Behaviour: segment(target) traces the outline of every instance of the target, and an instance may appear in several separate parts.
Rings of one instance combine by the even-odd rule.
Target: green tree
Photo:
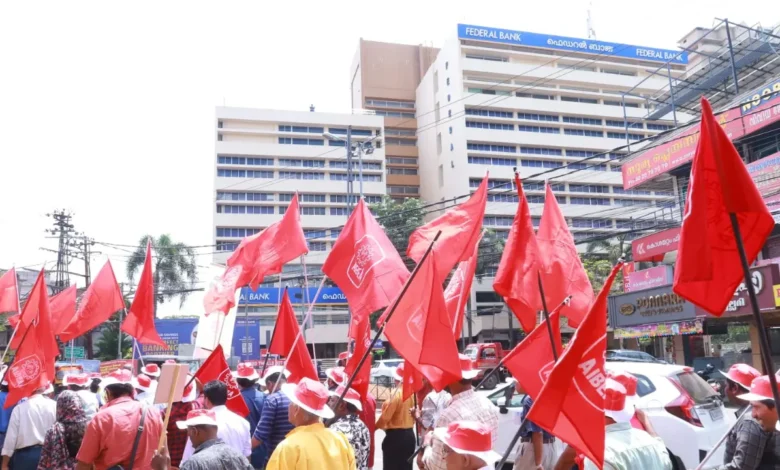
[[[586,247],[586,252],[590,255],[596,255],[600,254],[605,255],[608,260],[613,264],[617,263],[618,259],[622,258],[626,261],[632,261],[632,253],[631,246],[627,239],[626,235],[622,234],[609,239],[602,239],[589,242]]]
[[[101,332],[101,337],[95,342],[96,352],[96,357],[102,361],[112,360],[117,359],[120,333],[122,340],[122,358],[132,358],[132,353],[133,343],[132,338],[121,332],[119,313],[114,313],[109,320],[102,325]]]
[[[190,247],[173,241],[169,235],[165,234],[155,238],[148,234],[141,238],[138,246],[131,256],[127,263],[126,273],[129,280],[132,281],[137,271],[141,270],[145,260],[147,240],[152,237],[153,253],[153,270],[155,293],[155,318],[158,304],[164,301],[169,301],[178,296],[182,305],[189,294],[188,289],[192,288],[197,278],[197,267],[194,250]]]

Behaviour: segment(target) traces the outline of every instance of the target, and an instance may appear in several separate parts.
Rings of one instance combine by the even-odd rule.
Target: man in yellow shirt
[[[304,377],[298,384],[285,384],[281,386],[282,393],[288,397],[291,402],[288,411],[288,419],[295,427],[275,449],[267,465],[265,470],[354,470],[356,466],[354,452],[346,437],[341,433],[325,428],[321,420],[333,418],[335,413],[327,406],[329,396],[327,388],[321,383]]]
[[[412,415],[413,401],[411,397],[404,401],[402,397],[403,363],[394,371],[393,375],[396,382],[396,389],[391,398],[383,403],[381,414],[376,423],[376,428],[384,430],[386,434],[382,444],[384,470],[412,470],[412,463],[407,461],[415,452],[416,440],[413,430],[415,422]]]

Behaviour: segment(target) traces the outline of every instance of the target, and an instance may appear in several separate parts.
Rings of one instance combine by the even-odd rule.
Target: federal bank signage
[[[496,28],[492,28],[462,24],[458,24],[458,39],[467,39],[533,47],[592,53],[626,58],[665,62],[669,61],[682,64],[687,64],[688,56],[686,52],[592,40],[509,30]]]
[[[316,304],[347,304],[347,299],[343,292],[338,287],[324,287],[316,299],[314,297],[317,292],[317,287],[309,287],[308,292],[304,289],[297,287],[289,287],[288,292],[291,303],[296,304],[313,302]],[[273,287],[259,287],[255,292],[247,287],[241,289],[240,304],[278,304],[280,297],[280,289]]]

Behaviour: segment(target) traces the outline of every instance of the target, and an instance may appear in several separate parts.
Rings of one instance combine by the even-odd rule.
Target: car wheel
[[[498,384],[499,380],[499,379],[495,373],[486,379],[481,387],[487,390],[491,390],[495,389]]]

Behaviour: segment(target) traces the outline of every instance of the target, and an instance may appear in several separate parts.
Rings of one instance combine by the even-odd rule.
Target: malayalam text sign
[[[654,288],[664,286],[670,284],[673,279],[671,266],[663,265],[633,272],[628,275],[627,289],[626,292],[632,292]]]
[[[322,289],[319,295],[316,299],[314,297],[317,292],[317,287],[309,287],[308,291],[298,287],[289,287],[288,292],[292,304],[301,304],[301,301],[308,305],[311,301],[316,304],[347,304],[347,299],[343,292],[338,287],[326,287]],[[247,287],[241,289],[240,302],[241,305],[250,304],[278,304],[280,297],[280,290],[275,287],[259,287],[255,292]]]
[[[677,250],[679,243],[681,228],[671,228],[636,239],[632,241],[632,252],[634,261],[660,261],[666,253]]]

